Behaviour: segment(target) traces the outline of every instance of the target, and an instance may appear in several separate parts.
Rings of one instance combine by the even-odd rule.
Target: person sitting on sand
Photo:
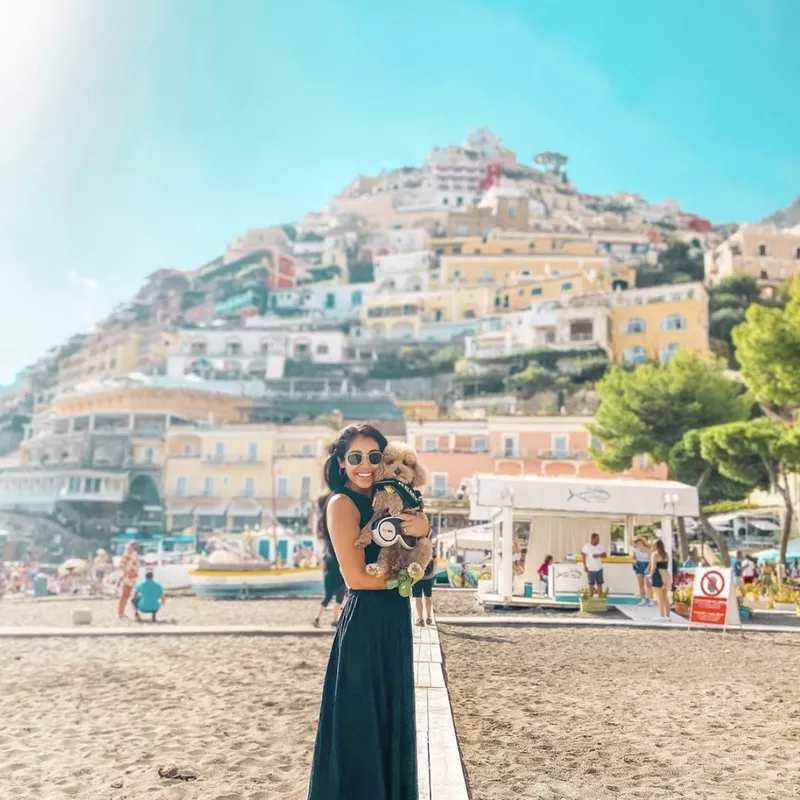
[[[141,621],[140,613],[148,613],[152,614],[152,621],[157,622],[157,613],[163,605],[165,600],[163,587],[155,580],[153,571],[147,571],[145,575],[145,580],[140,582],[135,588],[132,604],[135,609],[135,616],[137,621]]]

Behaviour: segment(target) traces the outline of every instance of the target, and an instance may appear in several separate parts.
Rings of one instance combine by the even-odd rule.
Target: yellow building
[[[313,503],[323,490],[322,466],[327,456],[327,448],[336,433],[332,426],[321,424],[283,425],[239,424],[215,428],[196,427],[169,430],[166,441],[166,464],[164,476],[167,530],[176,530],[195,525],[200,530],[235,530],[267,524],[275,517],[282,524],[296,524],[308,521]]]
[[[597,255],[597,245],[586,236],[579,234],[556,234],[526,233],[506,231],[497,231],[485,236],[469,236],[431,239],[428,247],[440,256],[532,255],[546,255],[550,254],[565,255],[592,256]]]
[[[364,323],[374,334],[391,338],[400,338],[419,335],[423,325],[429,323],[459,322],[464,320],[479,319],[491,313],[494,305],[494,287],[483,286],[470,288],[454,287],[434,291],[399,293],[395,292],[378,293],[366,299]]]
[[[685,284],[661,286],[615,293],[612,300],[614,307],[612,317],[613,333],[611,340],[614,358],[630,363],[644,363],[649,360],[658,360],[665,364],[680,349],[685,348],[705,355],[709,350],[709,329],[708,294],[702,283]]]

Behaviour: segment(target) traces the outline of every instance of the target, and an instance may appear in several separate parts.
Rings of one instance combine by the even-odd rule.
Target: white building
[[[311,320],[284,319],[264,316],[249,318],[246,322],[248,332],[282,337],[285,344],[286,357],[296,360],[306,360],[322,364],[337,364],[346,360],[346,354],[348,337],[341,327],[328,322],[318,322]]]
[[[185,329],[178,332],[178,343],[176,351],[167,355],[167,375],[172,378],[181,378],[186,375],[192,374],[205,378],[220,380],[265,379],[283,378],[285,360],[289,354],[289,340],[286,332],[239,328],[211,328]]]
[[[437,256],[430,251],[422,251],[405,252],[376,257],[374,261],[374,269],[375,285],[378,291],[382,291],[398,289],[402,291],[427,291],[429,287],[430,275],[431,270],[437,262]]]
[[[600,294],[575,297],[557,301],[543,301],[532,304],[531,308],[520,312],[512,312],[482,321],[480,332],[465,339],[465,355],[469,358],[508,356],[542,347],[567,350],[601,348],[610,354],[611,306],[609,297]]]

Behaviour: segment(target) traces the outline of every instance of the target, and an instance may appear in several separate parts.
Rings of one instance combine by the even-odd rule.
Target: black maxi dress
[[[309,789],[308,800],[418,800],[412,636],[409,601],[394,590],[351,590],[338,625],[325,678]],[[342,493],[351,498],[361,513],[361,525],[368,523],[373,511],[369,497],[345,489]],[[381,549],[371,542],[365,549],[366,563],[375,562]]]

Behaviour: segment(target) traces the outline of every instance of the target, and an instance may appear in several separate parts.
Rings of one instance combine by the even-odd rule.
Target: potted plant
[[[600,613],[608,610],[607,601],[609,593],[609,587],[604,586],[601,591],[600,596],[591,596],[588,588],[584,588],[579,592],[580,608],[581,612],[590,613]]]
[[[688,615],[690,611],[693,593],[693,586],[690,584],[684,584],[676,588],[673,594],[674,609],[677,614],[684,616]]]

